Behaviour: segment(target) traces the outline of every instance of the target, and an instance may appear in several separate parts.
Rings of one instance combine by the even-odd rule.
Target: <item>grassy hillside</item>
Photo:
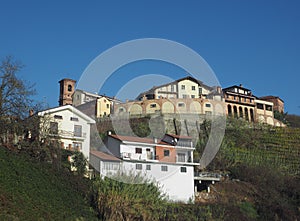
[[[89,206],[85,199],[84,193],[88,187],[88,183],[66,171],[56,171],[52,169],[51,165],[34,161],[25,154],[11,152],[0,146],[0,220],[97,220],[93,211]]]

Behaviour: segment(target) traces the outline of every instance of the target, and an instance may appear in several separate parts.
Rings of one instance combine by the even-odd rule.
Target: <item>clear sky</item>
[[[27,66],[19,75],[24,79],[36,84],[38,94],[37,99],[47,102],[51,106],[58,106],[58,81],[63,78],[70,78],[78,80],[85,69],[94,58],[106,50],[125,41],[142,38],[162,38],[176,41],[189,47],[201,55],[213,69],[222,87],[226,87],[237,84],[242,84],[257,96],[272,95],[281,97],[285,102],[285,108],[289,113],[300,115],[299,83],[300,79],[300,1],[255,0],[181,1],[140,1],[92,1],[31,1],[0,0],[0,59],[10,54]],[[147,62],[125,66],[121,71],[136,76],[140,74],[173,74],[180,77],[185,75],[184,71],[169,65],[159,65]],[[111,78],[109,83],[100,90],[108,95],[115,95],[126,82],[121,76]]]

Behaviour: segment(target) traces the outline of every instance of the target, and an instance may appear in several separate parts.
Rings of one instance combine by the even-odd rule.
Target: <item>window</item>
[[[119,108],[119,112],[123,112],[124,110],[124,108]]]
[[[79,121],[79,119],[75,117],[70,117],[70,120],[73,121]]]
[[[171,85],[171,92],[174,92],[174,85]]]
[[[146,170],[151,170],[151,165],[146,165]]]
[[[210,103],[206,103],[205,106],[206,107],[211,107],[211,104]]]
[[[164,150],[164,154],[165,158],[166,156],[170,156],[170,150]]]
[[[138,170],[142,170],[142,164],[136,164],[136,169]]]
[[[80,151],[81,149],[82,151],[82,143],[74,142],[73,145],[74,150]]]
[[[166,166],[161,166],[161,171],[167,172],[168,171],[168,167]]]
[[[263,110],[264,109],[264,105],[259,103],[258,102],[257,107],[258,109],[262,109]]]
[[[191,98],[195,98],[195,95],[191,95]]]
[[[195,91],[195,86],[192,86],[192,90]]]
[[[53,134],[58,134],[58,123],[56,122],[50,122],[50,133]]]
[[[74,136],[81,137],[82,137],[82,126],[80,125],[74,125]]]
[[[186,173],[187,172],[187,168],[185,167],[180,167],[180,172],[182,173]]]
[[[106,170],[119,170],[120,164],[116,163],[107,162],[103,162],[103,169]]]
[[[187,98],[188,97],[185,93],[184,95],[183,93],[182,98]]]
[[[150,104],[150,108],[155,108],[156,106],[156,104]]]
[[[54,118],[57,119],[62,119],[64,118],[60,115],[54,115]]]
[[[138,154],[142,154],[142,148],[135,148],[135,153]]]
[[[180,162],[185,162],[185,154],[183,153],[178,153],[177,156],[177,161]]]
[[[178,103],[178,107],[184,107],[186,105],[183,103]]]
[[[110,105],[108,104],[106,104],[107,109],[111,108],[110,107]]]
[[[72,85],[68,85],[68,91],[71,92],[72,90]]]
[[[272,106],[270,105],[266,105],[266,110],[271,111],[272,111]]]
[[[202,95],[203,91],[202,92],[202,88],[199,88],[199,95]]]
[[[185,90],[185,85],[181,85],[181,89],[184,90]]]

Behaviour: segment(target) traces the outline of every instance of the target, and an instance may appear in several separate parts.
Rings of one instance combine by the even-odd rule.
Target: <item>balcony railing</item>
[[[51,136],[64,137],[71,137],[86,138],[86,133],[75,133],[74,131],[58,130],[58,131],[50,133]]]

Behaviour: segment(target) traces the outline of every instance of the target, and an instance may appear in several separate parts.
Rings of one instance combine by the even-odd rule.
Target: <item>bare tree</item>
[[[11,56],[7,56],[1,61],[0,68],[0,116],[12,116],[16,117],[23,118],[28,115],[28,111],[33,103],[31,96],[35,94],[35,90],[33,88],[34,85],[29,84],[23,80],[17,77],[17,73],[24,67],[20,62],[14,60]]]

